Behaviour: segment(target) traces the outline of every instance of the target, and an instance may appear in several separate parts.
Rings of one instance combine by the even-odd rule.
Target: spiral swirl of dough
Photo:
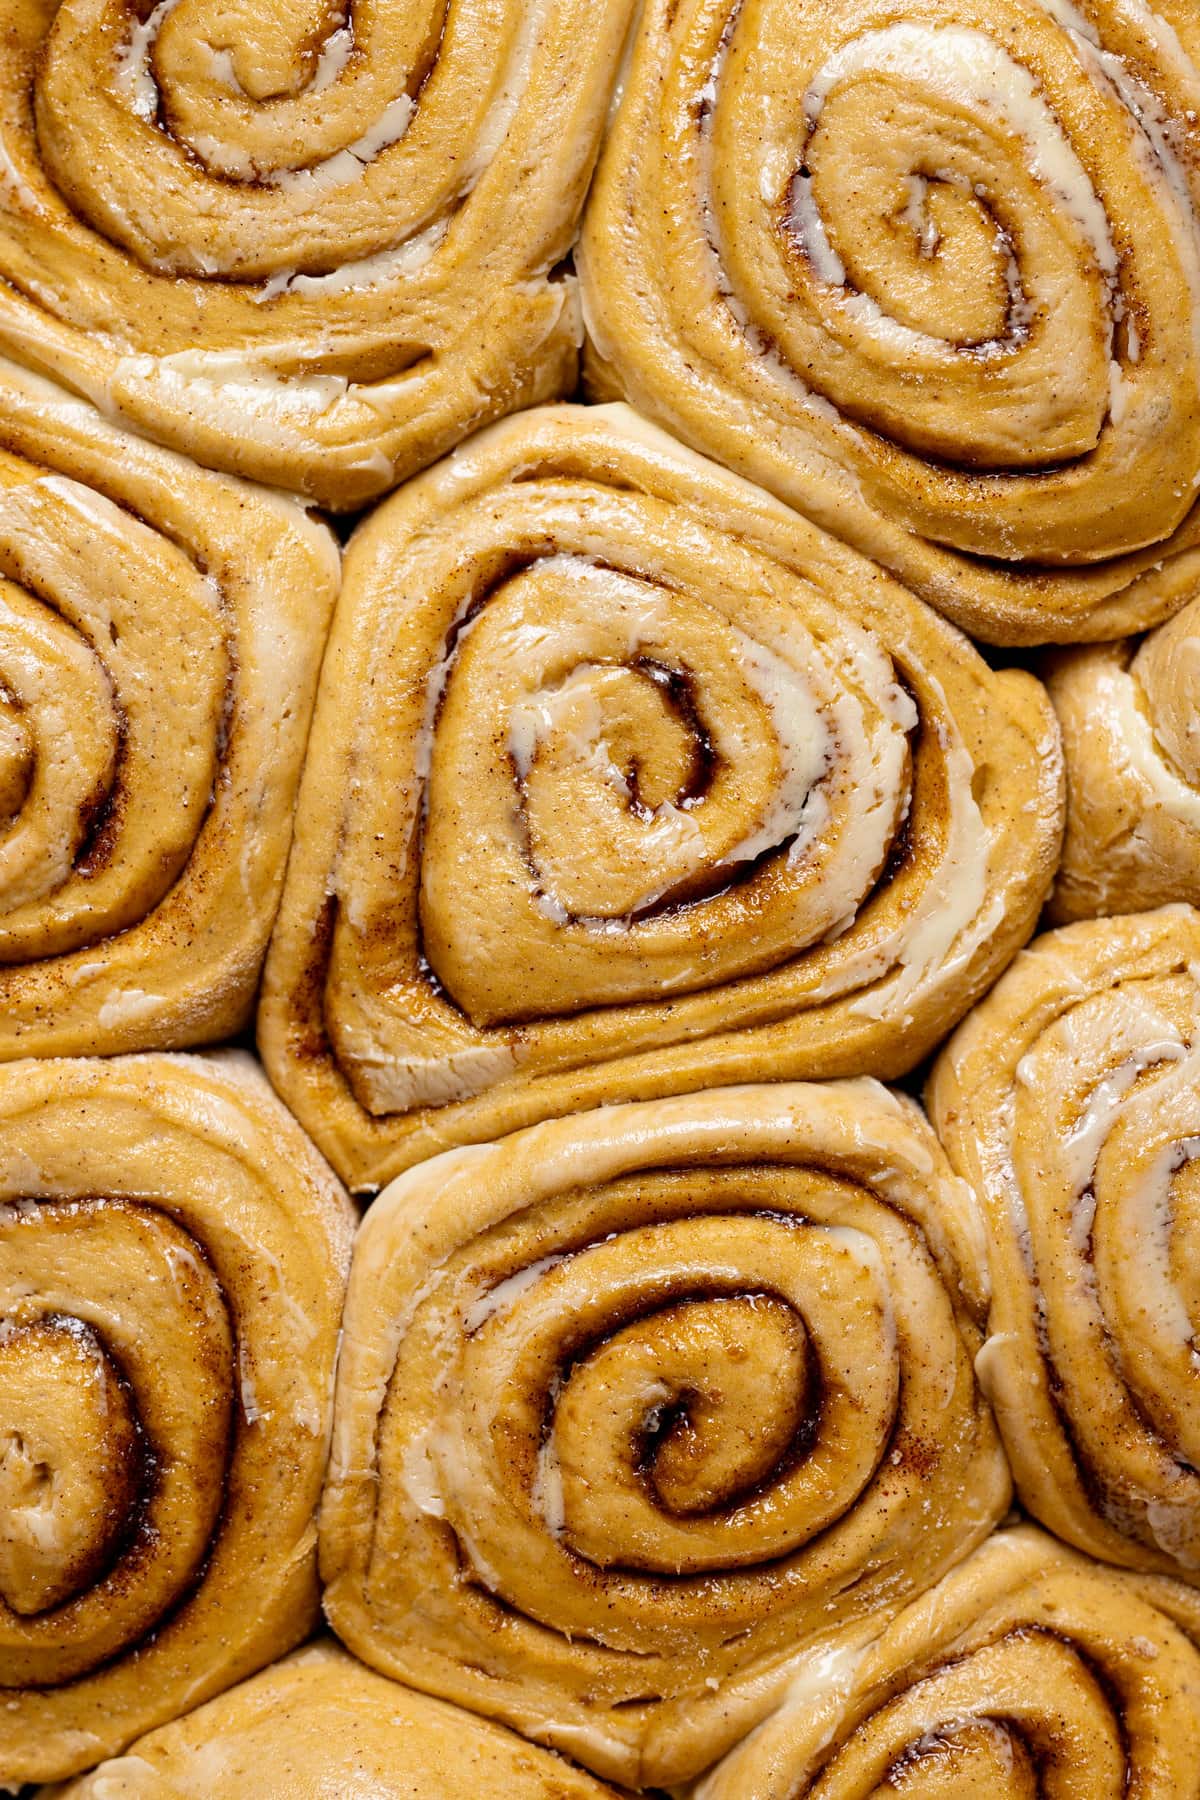
[[[0,1068],[0,1389],[0,1766],[7,1780],[62,1778],[121,1750],[137,1735],[214,1695],[302,1640],[317,1614],[315,1510],[327,1457],[335,1354],[351,1235],[351,1210],[343,1192],[246,1056],[227,1052],[213,1056],[29,1061]]]
[[[0,1058],[184,1047],[233,1035],[246,1025],[278,900],[323,643],[340,577],[334,540],[292,504],[204,471],[106,424],[95,412],[14,365],[0,364]]]
[[[955,1166],[976,1187],[986,1210],[993,1286],[988,1340],[979,1363],[1024,1504],[1058,1536],[1108,1561],[1200,1581],[1200,1411],[1196,1396],[1200,1293],[1196,1258],[1200,1163],[1200,913],[1179,905],[1153,913],[1068,926],[1039,940],[1017,962],[951,1041],[936,1065],[930,1088],[931,1115]]]
[[[124,1758],[100,1765],[91,1776],[41,1793],[39,1800],[186,1800],[321,1800],[322,1795],[361,1800],[566,1800],[615,1800],[614,1792],[544,1749],[529,1745],[500,1726],[401,1687],[367,1669],[327,1641],[303,1649],[181,1719],[138,1740]]]
[[[698,1787],[697,1800],[942,1800],[1125,1800],[1198,1800],[1200,1791],[1200,1605],[1194,1592],[1163,1578],[1135,1578],[1102,1568],[1026,1526],[999,1534],[896,1620],[865,1653],[843,1656],[802,1674],[781,1710]]]
[[[772,1075],[897,1074],[912,1067],[983,990],[1031,930],[1051,875],[1060,832],[1060,754],[1045,691],[1023,672],[995,673],[935,614],[833,540],[620,409],[556,409],[501,424],[381,508],[353,539],[310,745],[292,862],[265,980],[259,1039],[275,1083],[345,1179],[374,1186],[425,1154],[599,1102]]]
[[[597,391],[626,397],[694,445],[754,478],[872,557],[978,637],[1009,644],[1108,638],[1160,622],[1195,592],[1200,575],[1200,519],[1193,476],[1200,463],[1200,29],[1191,0],[840,0],[798,7],[788,0],[647,0],[630,74],[585,223],[580,260]]]
[[[1008,1504],[1008,1474],[971,1368],[985,1302],[981,1227],[968,1189],[951,1174],[918,1109],[874,1082],[749,1086],[602,1110],[438,1157],[398,1179],[366,1213],[352,1270],[320,1540],[327,1616],[340,1637],[377,1669],[495,1717],[626,1784],[672,1785],[700,1772],[767,1711],[810,1658],[870,1637],[885,1616],[984,1538]]]
[[[631,4],[624,0],[341,0],[64,0],[12,8],[0,56],[0,345],[153,437],[208,463],[342,507],[356,506],[443,454],[480,423],[570,389],[581,335],[573,277],[561,275],[589,177]]]
[[[1145,638],[1060,652],[1048,669],[1048,686],[1062,729],[1068,786],[1067,828],[1062,861],[1050,903],[1051,915],[1059,922],[1153,908],[1173,901],[1200,903],[1200,604],[1198,600]]]

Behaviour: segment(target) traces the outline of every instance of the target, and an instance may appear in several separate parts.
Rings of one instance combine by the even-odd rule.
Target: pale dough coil
[[[1048,686],[1062,729],[1068,786],[1067,827],[1062,861],[1049,907],[1056,922],[1149,909],[1171,902],[1200,903],[1200,600],[1144,638],[1059,652],[1047,670]]]
[[[1046,692],[1024,672],[993,672],[953,628],[870,565],[751,486],[696,457],[625,410],[562,407],[499,424],[380,508],[352,539],[309,749],[288,880],[266,972],[258,1035],[271,1078],[346,1180],[370,1188],[429,1153],[592,1104],[767,1076],[897,1075],[912,1068],[988,985],[1031,931],[1052,875],[1061,833],[1060,752]]]
[[[401,1177],[370,1207],[356,1243],[339,1371],[330,1474],[321,1509],[321,1566],[328,1620],[353,1650],[379,1670],[502,1720],[618,1782],[670,1786],[696,1775],[776,1705],[805,1667],[877,1634],[882,1621],[987,1535],[1008,1506],[1009,1476],[971,1367],[987,1302],[980,1219],[915,1105],[873,1082],[749,1086],[602,1110],[438,1157]]]
[[[504,1728],[402,1687],[370,1671],[331,1643],[319,1642],[300,1651],[178,1721],[139,1739],[124,1757],[101,1765],[90,1777],[40,1793],[39,1800],[223,1800],[474,1800],[612,1800],[615,1792],[546,1750],[527,1744]]]
[[[1195,594],[1200,577],[1200,231],[1200,21],[1190,0],[646,0],[619,111],[602,156],[579,251],[594,391],[626,398],[696,446],[767,487],[879,562],[974,635],[1005,644],[1106,639],[1160,622]]]
[[[1028,1526],[1000,1533],[897,1619],[867,1651],[834,1658],[801,1673],[784,1707],[699,1786],[695,1800],[992,1800],[1197,1800],[1200,1790],[1200,1607],[1195,1593],[1168,1579],[1130,1577],[1096,1565]]]
[[[582,331],[573,275],[559,267],[571,247],[631,9],[627,0],[293,0],[13,0],[0,49],[0,346],[153,437],[208,463],[342,507],[357,506],[441,455],[481,423],[571,389]]]
[[[107,424],[88,406],[11,364],[0,362],[0,1058],[184,1047],[233,1035],[247,1023],[282,884],[299,777],[324,640],[340,577],[332,535],[290,502],[205,471]]]
[[[245,1054],[225,1052],[208,1056],[26,1061],[0,1069],[0,1386],[5,1398],[0,1453],[0,1776],[7,1781],[60,1779],[121,1751],[136,1736],[187,1711],[291,1648],[310,1632],[318,1609],[315,1513],[328,1451],[335,1359],[353,1219],[345,1194]]]
[[[988,1340],[976,1367],[994,1407],[1022,1501],[1056,1535],[1107,1561],[1200,1581],[1200,1415],[1196,1391],[1200,1306],[1196,1246],[1200,1175],[1200,912],[1178,905],[1152,913],[1068,926],[1036,941],[959,1030],[936,1064],[929,1091],[931,1116],[956,1168],[975,1186],[986,1211],[992,1279]]]

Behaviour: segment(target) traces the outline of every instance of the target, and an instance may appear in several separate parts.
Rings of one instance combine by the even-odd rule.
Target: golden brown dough
[[[494,428],[384,505],[352,539],[304,777],[295,851],[265,977],[259,1039],[272,1079],[346,1180],[369,1188],[430,1153],[610,1099],[639,1098],[748,1078],[906,1072],[987,987],[1033,927],[1058,854],[1062,774],[1054,719],[1042,687],[1022,672],[994,673],[953,629],[876,569],[756,489],[704,462],[623,408],[540,410]]]
[[[696,1800],[935,1800],[1035,1800],[1035,1796],[1070,1795],[1073,1800],[1197,1800],[1200,1792],[1200,1610],[1195,1593],[1165,1579],[1121,1576],[1068,1551],[1031,1527],[1000,1533],[895,1621],[869,1649],[804,1672],[782,1708],[699,1787]]]
[[[282,884],[300,768],[339,568],[333,537],[290,502],[201,470],[104,422],[92,409],[10,363],[0,362],[0,1058],[182,1047],[234,1034],[246,1024]]]
[[[346,0],[6,0],[0,55],[0,345],[155,438],[206,462],[343,507],[357,506],[441,455],[481,423],[571,389],[581,333],[574,278],[555,269],[572,242],[632,4],[625,0]]]
[[[1200,1185],[1200,912],[1177,905],[1150,914],[1070,926],[1037,940],[960,1029],[936,1064],[929,1091],[931,1116],[954,1165],[973,1184],[986,1210],[992,1281],[988,1341],[978,1362],[1025,1506],[1058,1536],[1105,1560],[1200,1581],[1200,1424],[1196,1346],[1200,1315],[1196,1230]]]
[[[1067,831],[1063,857],[1049,909],[1057,921],[1139,911],[1173,901],[1200,902],[1200,600],[1146,638],[1061,652],[1048,670],[1048,685],[1062,728],[1068,785]]]
[[[1200,587],[1200,520],[1194,480],[1200,461],[1200,18],[1190,0],[851,0],[647,0],[620,108],[601,159],[579,250],[594,392],[626,398],[700,449],[756,480],[883,565],[972,634],[999,644],[1114,638],[1168,618]]]
[[[209,1698],[292,1647],[311,1630],[318,1606],[315,1511],[327,1457],[335,1354],[353,1223],[346,1195],[245,1054],[21,1062],[0,1069],[0,1773],[6,1781],[61,1779],[123,1749],[133,1738]]]
[[[357,1240],[338,1378],[333,1454],[320,1520],[326,1615],[352,1649],[382,1671],[502,1719],[619,1782],[669,1786],[699,1773],[779,1702],[802,1672],[878,1635],[882,1620],[986,1536],[1008,1505],[1008,1474],[971,1369],[986,1301],[980,1219],[916,1106],[871,1081],[745,1087],[598,1111],[437,1158],[399,1178],[369,1209]]]
[[[103,1764],[89,1777],[42,1793],[40,1800],[224,1800],[415,1800],[604,1800],[614,1792],[545,1750],[529,1745],[504,1728],[404,1688],[368,1670],[334,1645],[322,1642],[298,1652],[179,1721],[140,1739],[121,1760]]]

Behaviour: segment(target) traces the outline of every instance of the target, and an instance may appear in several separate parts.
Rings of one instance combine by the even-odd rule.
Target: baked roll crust
[[[1052,875],[1061,826],[1060,749],[1044,689],[1023,672],[992,672],[953,628],[874,568],[765,495],[691,454],[623,409],[556,408],[503,423],[390,500],[352,539],[306,767],[295,848],[265,976],[258,1035],[271,1078],[340,1172],[356,1186],[373,1187],[429,1153],[593,1104],[755,1078],[904,1072],[921,1059],[991,981],[1031,930]]]
[[[324,640],[340,576],[333,537],[289,501],[199,469],[105,422],[92,408],[9,363],[0,363],[0,1058],[183,1047],[232,1035],[246,1025],[282,884],[300,770]]]
[[[1193,478],[1200,463],[1200,237],[1200,24],[1190,1],[973,0],[948,8],[930,1],[648,0],[586,217],[579,253],[594,392],[627,399],[699,449],[757,481],[880,563],[975,636],[1001,644],[1103,640],[1159,623],[1195,595],[1200,574],[1200,521]]]
[[[0,1067],[0,1354],[5,1434],[0,1476],[0,1767],[8,1781],[61,1779],[123,1749],[133,1738],[209,1698],[294,1646],[311,1630],[318,1611],[315,1512],[328,1450],[335,1355],[350,1247],[353,1213],[342,1189],[244,1053],[27,1062]]]
[[[796,1800],[836,1793],[838,1800],[869,1800],[896,1792],[914,1800],[956,1800],[966,1795],[1011,1800],[1053,1791],[1090,1796],[1136,1794],[1148,1800],[1194,1800],[1200,1793],[1200,1652],[1200,1609],[1195,1592],[1164,1578],[1134,1578],[1098,1566],[1028,1526],[998,1534],[889,1626],[871,1647],[801,1675],[785,1705],[699,1787],[696,1800]]]
[[[915,1105],[870,1081],[742,1087],[589,1113],[436,1158],[402,1176],[368,1210],[356,1244],[338,1379],[333,1455],[320,1518],[326,1614],[338,1635],[374,1668],[508,1722],[619,1783],[668,1787],[696,1775],[775,1706],[804,1671],[878,1634],[883,1619],[986,1536],[1007,1508],[1010,1480],[971,1367],[986,1302],[979,1217]]]
[[[322,1800],[328,1796],[370,1795],[370,1800],[605,1800],[614,1791],[541,1748],[526,1743],[500,1726],[402,1687],[370,1671],[331,1643],[321,1642],[299,1651],[180,1720],[139,1739],[124,1757],[75,1782],[43,1792],[41,1800],[210,1800],[218,1792],[223,1800]]]
[[[1145,638],[1060,652],[1047,670],[1047,684],[1062,728],[1068,785],[1067,828],[1062,861],[1049,904],[1056,922],[1151,909],[1170,902],[1200,902],[1200,602],[1195,602]]]
[[[0,54],[0,346],[156,439],[207,463],[341,507],[356,507],[444,453],[481,423],[571,389],[581,332],[574,278],[558,269],[575,235],[632,0],[358,0],[344,7],[218,0],[12,0]]]
[[[956,1169],[972,1183],[985,1207],[992,1278],[988,1336],[977,1370],[993,1404],[1022,1501],[1055,1535],[1110,1562],[1196,1581],[1200,1575],[1200,1409],[1196,1401],[1195,1334],[1200,1315],[1193,1247],[1200,1145],[1200,913],[1179,905],[1152,913],[1070,926],[1035,941],[957,1033],[936,1063],[929,1089],[930,1114]]]

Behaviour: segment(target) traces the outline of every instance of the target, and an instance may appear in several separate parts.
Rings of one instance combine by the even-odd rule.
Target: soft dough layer
[[[669,1786],[698,1774],[784,1698],[794,1682],[877,1634],[883,1620],[986,1536],[1008,1506],[1009,1477],[971,1367],[987,1302],[981,1228],[969,1190],[953,1176],[918,1108],[873,1082],[747,1087],[598,1111],[436,1158],[400,1178],[369,1209],[357,1240],[339,1368],[333,1452],[320,1523],[326,1612],[338,1635],[375,1668],[510,1723],[619,1782]]]
[[[843,1657],[800,1676],[781,1710],[732,1754],[697,1791],[697,1800],[974,1800],[1029,1800],[1054,1794],[1079,1800],[1198,1800],[1200,1785],[1200,1607],[1195,1592],[1167,1579],[1121,1576],[1070,1552],[1030,1527],[1000,1533],[895,1621],[866,1652]]]
[[[595,392],[625,397],[699,448],[758,481],[885,566],[974,635],[1002,644],[1111,638],[1161,621],[1195,594],[1200,576],[1200,521],[1194,479],[1200,460],[1200,29],[1192,0],[665,0],[646,0],[620,108],[602,158],[579,253]]]
[[[340,576],[331,534],[288,501],[202,470],[106,423],[90,407],[9,363],[0,364],[0,1061],[31,1054],[85,1054],[187,1046],[233,1035],[247,1023],[281,889],[298,783],[323,644]]]
[[[581,329],[573,279],[555,268],[571,247],[632,5],[623,0],[354,0],[345,6],[295,0],[10,0],[0,52],[0,345],[155,438],[209,463],[343,507],[357,506],[441,455],[482,422],[567,391],[574,383]]]
[[[209,1056],[25,1062],[0,1068],[0,1377],[5,1435],[0,1463],[0,1770],[7,1781],[61,1779],[123,1749],[137,1735],[188,1710],[291,1648],[310,1631],[317,1612],[315,1511],[328,1451],[335,1355],[350,1247],[352,1209],[338,1184],[246,1055],[224,1052]]]
[[[429,1153],[602,1101],[689,1090],[736,1078],[905,1072],[932,1048],[1029,935],[1051,878],[1061,827],[1061,767],[1054,719],[1042,687],[1022,672],[994,673],[952,628],[875,568],[752,487],[696,457],[624,409],[557,408],[499,425],[384,505],[352,539],[305,772],[296,844],[265,979],[259,1038],[273,1080],[346,1179],[372,1187]]]
[[[1196,1347],[1200,1310],[1196,1236],[1200,1202],[1200,912],[1179,905],[1153,913],[1071,926],[1041,938],[1018,961],[954,1037],[936,1064],[929,1091],[931,1115],[955,1167],[972,1182],[986,1210],[993,1299],[978,1374],[993,1403],[1021,1496],[1029,1510],[1060,1537],[1108,1561],[1200,1581],[1200,1424]]]
[[[301,1651],[180,1720],[139,1740],[121,1760],[103,1764],[90,1777],[42,1793],[41,1800],[240,1800],[453,1800],[605,1800],[614,1792],[548,1752],[528,1744],[501,1727],[401,1687],[361,1666],[333,1644],[321,1643]]]
[[[1052,916],[1061,921],[1137,911],[1175,901],[1200,902],[1200,604],[1199,600],[1145,638],[1060,652],[1048,671],[1048,686],[1062,729],[1068,784],[1067,830],[1063,856],[1050,904]]]

